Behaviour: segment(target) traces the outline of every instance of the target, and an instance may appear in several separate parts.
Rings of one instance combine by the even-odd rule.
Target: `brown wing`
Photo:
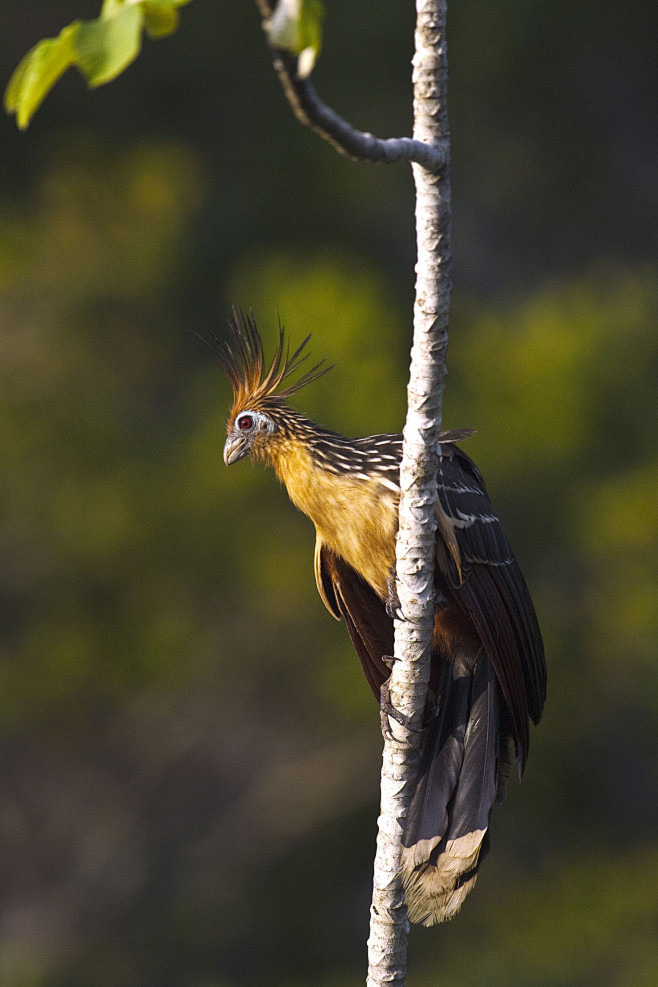
[[[334,616],[344,618],[351,639],[367,680],[375,696],[379,702],[381,686],[391,672],[381,657],[393,655],[393,624],[385,609],[385,605],[364,579],[347,562],[319,542],[316,546],[316,577],[321,597]]]
[[[439,463],[437,512],[442,539],[437,550],[438,567],[444,577],[446,597],[470,618],[489,657],[508,709],[522,767],[528,751],[528,716],[538,723],[545,698],[546,674],[543,644],[532,601],[520,569],[489,499],[482,476],[467,455],[453,446],[444,446]]]

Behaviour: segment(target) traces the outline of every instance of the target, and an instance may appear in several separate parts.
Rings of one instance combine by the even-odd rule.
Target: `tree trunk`
[[[435,605],[434,575],[437,445],[440,428],[450,294],[450,220],[449,137],[447,118],[447,55],[445,31],[447,0],[417,0],[414,65],[414,139],[435,147],[445,164],[439,173],[432,173],[418,164],[412,164],[416,188],[417,273],[413,340],[401,476],[400,524],[397,545],[397,588],[402,619],[395,622],[395,661],[389,682],[390,705],[397,715],[388,715],[389,732],[385,740],[382,771],[382,790],[369,941],[368,987],[405,985],[408,923],[400,879],[401,836],[417,770],[420,734],[429,674],[430,649]]]

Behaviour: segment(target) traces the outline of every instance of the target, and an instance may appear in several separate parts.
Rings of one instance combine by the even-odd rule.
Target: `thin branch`
[[[447,144],[440,140],[432,144],[408,137],[383,139],[356,129],[320,99],[311,81],[298,75],[298,58],[280,49],[272,48],[273,64],[287,99],[297,119],[329,143],[342,155],[354,161],[368,161],[387,164],[399,161],[407,161],[415,163],[432,173],[438,173],[444,168],[447,158]],[[263,19],[264,30],[268,35],[268,23],[276,4],[276,0],[255,0]]]
[[[402,833],[416,778],[429,674],[435,603],[434,575],[436,522],[434,513],[437,477],[437,449],[440,426],[451,283],[449,145],[447,113],[447,59],[445,33],[447,0],[417,0],[414,67],[414,139],[382,140],[356,130],[321,101],[309,80],[299,77],[297,57],[273,47],[274,65],[287,98],[297,118],[350,159],[384,162],[411,161],[416,185],[417,274],[408,404],[400,477],[401,494],[396,558],[398,594],[402,618],[395,621],[395,657],[384,710],[388,724],[382,763],[381,800],[368,947],[368,987],[405,987],[408,921],[401,879]],[[257,0],[265,32],[278,0]]]
[[[388,716],[389,735],[385,740],[382,770],[382,797],[376,855],[369,949],[368,987],[404,987],[408,923],[403,903],[400,873],[402,832],[417,772],[418,732],[421,728],[430,669],[430,653],[435,607],[435,505],[437,474],[437,444],[440,427],[451,284],[449,138],[446,104],[447,88],[447,54],[445,32],[447,0],[417,0],[414,67],[414,137],[421,143],[445,149],[445,166],[437,177],[415,163],[413,169],[416,186],[417,273],[413,344],[400,480],[401,494],[397,548],[397,589],[403,619],[395,621],[395,652],[396,658],[389,681],[390,705],[397,713]]]

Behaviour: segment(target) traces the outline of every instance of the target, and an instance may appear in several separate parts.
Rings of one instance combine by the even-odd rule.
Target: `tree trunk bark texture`
[[[413,341],[401,473],[400,523],[397,545],[397,585],[401,618],[395,622],[395,661],[389,682],[390,705],[397,713],[388,716],[389,729],[384,746],[381,805],[368,950],[369,958],[368,987],[401,987],[405,984],[408,923],[400,878],[401,837],[417,769],[419,740],[429,676],[429,663],[435,604],[434,569],[436,523],[434,514],[437,474],[437,445],[440,429],[451,282],[449,143],[447,112],[447,52],[445,31],[447,0],[418,0],[413,66],[414,100],[414,139],[433,147],[445,163],[439,172],[432,172],[417,164],[412,164],[416,190],[417,267]]]

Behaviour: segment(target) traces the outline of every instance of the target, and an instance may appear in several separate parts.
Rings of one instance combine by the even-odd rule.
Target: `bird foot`
[[[401,604],[398,596],[396,584],[396,572],[394,567],[391,567],[387,580],[387,600],[385,606],[386,612],[391,619],[403,620],[404,618],[402,613]]]
[[[394,739],[390,729],[390,718],[399,723],[407,730],[411,732],[419,732],[411,718],[402,713],[394,707],[391,701],[388,680],[382,684],[380,691],[380,719],[382,734],[385,739]]]

